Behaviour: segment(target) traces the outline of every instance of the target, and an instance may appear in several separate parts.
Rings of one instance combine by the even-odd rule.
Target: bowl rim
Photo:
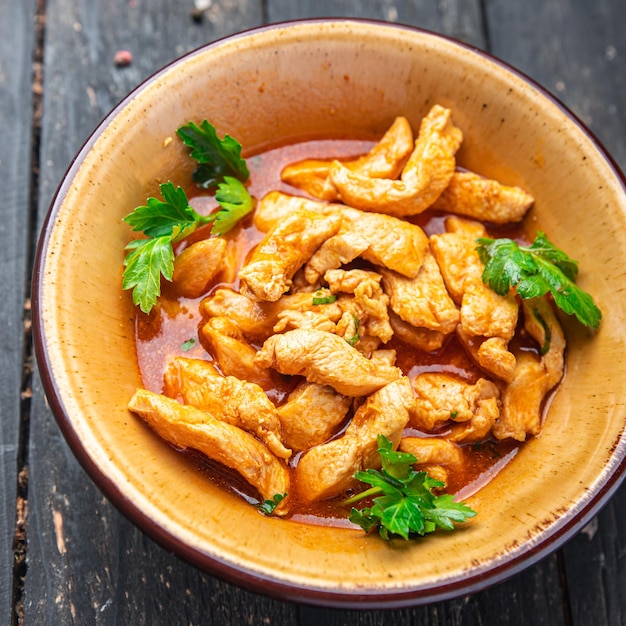
[[[84,158],[113,119],[149,84],[163,74],[192,57],[227,43],[259,33],[307,24],[351,23],[413,32],[450,43],[489,61],[515,76],[552,103],[586,136],[612,171],[626,194],[626,178],[615,160],[585,123],[551,92],[521,71],[490,53],[454,37],[411,25],[364,18],[338,17],[295,19],[249,28],[202,45],[174,59],[141,81],[109,111],[89,135],[68,165],[51,200],[38,237],[32,275],[32,334],[35,357],[45,395],[59,428],[73,453],[89,477],[106,497],[131,523],[161,546],[202,571],[250,591],[284,601],[346,609],[390,609],[424,605],[456,598],[481,591],[510,578],[556,551],[574,536],[604,507],[626,478],[626,458],[622,457],[584,505],[567,513],[551,527],[551,532],[536,543],[529,544],[528,549],[484,571],[453,581],[446,581],[421,588],[369,589],[365,592],[341,589],[331,590],[308,587],[254,572],[201,552],[170,533],[125,496],[112,479],[101,472],[84,447],[65,410],[62,393],[55,383],[48,351],[45,343],[41,306],[44,268],[49,240],[61,205]]]

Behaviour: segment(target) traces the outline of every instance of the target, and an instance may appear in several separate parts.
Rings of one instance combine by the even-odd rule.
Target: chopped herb
[[[312,300],[313,305],[320,305],[329,304],[335,302],[338,297],[334,294],[326,295],[324,291],[320,290],[313,295],[313,302]]]
[[[249,172],[246,162],[241,156],[242,147],[237,141],[226,134],[223,139],[219,139],[215,127],[205,119],[199,126],[192,122],[177,129],[177,133],[186,146],[191,148],[190,156],[196,160],[199,164],[193,176],[195,181],[201,188],[208,189],[215,188],[228,177],[234,177],[244,183],[249,179]]]
[[[196,343],[195,339],[191,338],[181,344],[181,349],[186,352],[190,350],[195,344]]]
[[[431,489],[444,487],[443,483],[432,478],[425,471],[415,471],[412,466],[417,460],[415,455],[394,451],[392,444],[384,435],[378,435],[378,449],[383,467],[380,471],[371,469],[355,473],[355,478],[372,486],[371,488],[346,500],[343,504],[352,504],[363,499],[381,494],[373,499],[373,505],[359,510],[352,508],[349,520],[360,526],[368,533],[376,529],[383,539],[387,540],[397,537],[407,540],[412,537],[434,532],[437,528],[453,531],[455,523],[465,522],[477,513],[463,503],[456,502],[451,494],[434,495]]]
[[[511,239],[478,238],[477,252],[485,266],[482,276],[483,281],[498,294],[506,295],[512,287],[523,300],[538,297],[550,292],[557,306],[567,314],[574,314],[582,324],[595,329],[599,326],[602,314],[590,295],[575,284],[575,280],[578,273],[578,262],[573,260],[549,241],[543,232],[539,232],[531,246],[521,246]]]
[[[450,417],[450,418],[454,420],[457,417],[458,413],[457,411],[452,411]]]
[[[277,506],[288,494],[284,493],[282,494],[275,494],[272,499],[267,499],[260,503],[257,507],[259,511],[266,515],[271,515]]]

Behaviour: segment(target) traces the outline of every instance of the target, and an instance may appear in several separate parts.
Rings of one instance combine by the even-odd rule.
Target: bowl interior
[[[616,288],[626,263],[626,198],[620,177],[588,133],[555,101],[498,62],[447,39],[408,28],[354,21],[321,21],[269,27],[207,46],[164,69],[130,95],[98,128],[71,167],[56,196],[40,243],[34,296],[38,359],[46,391],[56,416],[75,453],[104,492],[138,525],[171,549],[205,569],[251,588],[286,598],[341,605],[398,605],[430,601],[479,589],[540,558],[576,531],[615,489],[622,475],[624,446],[625,302]],[[544,432],[525,445],[513,463],[468,501],[480,514],[462,530],[391,546],[355,531],[286,523],[259,515],[252,506],[224,493],[154,435],[125,408],[140,380],[134,352],[131,303],[120,287],[124,247],[131,233],[121,218],[158,191],[158,185],[189,167],[181,142],[167,142],[179,125],[208,118],[219,132],[236,136],[247,152],[301,138],[382,134],[396,115],[406,115],[414,127],[435,102],[449,107],[464,136],[458,164],[509,184],[520,184],[537,198],[528,222],[530,230],[545,230],[553,242],[580,261],[580,285],[592,293],[604,313],[601,330],[595,335],[568,321],[567,374],[551,404]]]

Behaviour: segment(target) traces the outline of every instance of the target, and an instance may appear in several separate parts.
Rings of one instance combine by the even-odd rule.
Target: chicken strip
[[[446,286],[451,296],[460,307],[460,326],[457,331],[461,340],[469,349],[470,355],[477,359],[480,365],[496,376],[509,380],[514,357],[508,349],[508,343],[515,333],[518,319],[519,306],[513,292],[501,297],[485,284],[482,279],[483,265],[476,251],[476,239],[488,235],[480,223],[457,218],[449,218],[446,222],[446,233],[431,236],[431,248],[440,268]],[[485,339],[494,339],[487,343]],[[484,340],[486,345],[480,346]]]
[[[312,448],[301,457],[296,468],[294,481],[300,497],[307,501],[313,501],[330,498],[341,494],[355,485],[354,473],[365,469],[380,467],[380,457],[378,451],[377,436],[382,434],[392,442],[394,449],[398,446],[404,428],[408,422],[414,399],[410,383],[406,377],[401,377],[369,396],[357,410],[342,437]]]
[[[239,272],[242,294],[247,289],[259,299],[274,302],[290,289],[292,278],[298,269],[308,261],[319,246],[327,239],[337,233],[341,225],[341,217],[337,215],[324,216],[317,213],[301,210],[273,227],[254,250],[249,261]]]
[[[192,244],[175,257],[172,282],[177,293],[183,297],[194,298],[201,296],[207,291],[212,280],[220,273],[228,244],[224,238],[212,237]]]
[[[488,338],[472,336],[467,333],[459,326],[456,332],[457,336],[467,352],[481,368],[489,372],[499,379],[507,382],[511,382],[514,375],[516,363],[515,355],[509,351],[508,346],[509,340],[495,337]]]
[[[170,364],[164,375],[164,394],[174,399],[181,398],[184,403],[210,413],[216,418],[229,423],[255,435],[267,445],[271,452],[280,458],[289,459],[292,451],[284,446],[282,428],[276,408],[259,385],[230,376],[223,377],[209,361],[176,357]]]
[[[369,262],[389,268],[405,276],[414,277],[418,274],[428,247],[428,237],[420,227],[401,219],[386,215],[361,211],[339,204],[332,204],[289,195],[276,191],[266,195],[259,204],[255,213],[255,226],[265,232],[280,223],[294,213],[303,210],[326,215],[340,216],[342,221],[340,234],[352,233],[367,242],[367,248],[359,255]]]
[[[520,221],[534,202],[534,198],[518,187],[502,185],[498,182],[467,171],[456,171],[452,177],[448,185],[431,207],[435,209],[469,217],[478,220],[502,224]]]
[[[349,339],[356,336],[368,335],[380,338],[383,343],[388,342],[394,334],[389,323],[388,312],[389,298],[380,287],[381,275],[374,272],[359,269],[349,270],[336,269],[327,271],[324,277],[332,294],[340,293],[353,294],[354,298],[347,298],[343,297],[338,300],[338,306],[348,314],[348,326],[353,325],[358,321],[358,327],[348,333],[337,330],[337,334]]]
[[[310,284],[316,284],[320,279],[328,270],[337,269],[346,264],[349,263],[366,251],[369,246],[369,241],[357,232],[349,231],[334,236],[325,241],[322,245],[313,255],[304,268],[305,276],[306,281]]]
[[[211,297],[203,300],[202,306],[204,314],[208,317],[226,317],[237,324],[245,338],[252,342],[263,341],[273,334],[273,329],[280,319],[291,312],[298,313],[311,312],[324,317],[335,325],[344,312],[334,303],[322,304],[314,304],[315,294],[307,293],[300,293],[285,295],[275,302],[257,301],[227,288],[218,288]],[[331,294],[327,290],[321,292],[322,296]]]
[[[330,386],[341,394],[354,397],[368,395],[400,377],[401,369],[373,362],[363,356],[347,342],[334,334],[317,330],[307,330],[295,329],[282,334],[272,336],[266,341],[254,360],[255,364],[263,368],[273,368],[283,374],[304,376],[308,381]]]
[[[295,451],[301,451],[325,442],[336,433],[338,427],[342,424],[352,404],[352,398],[339,394],[328,386],[303,381],[290,393],[286,402],[277,408],[283,431],[286,444]]]
[[[347,161],[342,161],[343,165],[352,171],[374,178],[397,178],[401,173],[406,161],[413,149],[413,134],[408,120],[404,117],[397,117],[391,126],[377,144],[364,156]],[[317,198],[325,200],[337,200],[337,190],[329,180],[329,171],[333,160],[308,159],[285,167],[281,174],[281,179],[285,182],[302,190]]]
[[[462,432],[475,440],[486,435],[499,413],[493,416],[493,407],[499,410],[500,391],[494,383],[480,377],[475,385],[443,373],[426,372],[416,377],[413,384],[416,396],[416,409],[412,417],[412,425],[423,431],[432,431],[454,421],[452,439],[457,441],[461,431],[455,425],[463,425]],[[485,431],[479,438],[478,431]],[[487,428],[487,419],[491,421]],[[468,428],[473,430],[466,433]]]
[[[433,352],[441,348],[446,337],[443,333],[423,328],[417,328],[405,322],[396,314],[392,310],[389,313],[389,321],[396,338],[401,340],[408,345],[419,350],[426,352]]]
[[[303,329],[315,329],[333,333],[336,332],[336,324],[325,315],[314,311],[300,311],[291,309],[287,309],[279,314],[277,322],[274,327],[274,333],[280,333],[298,328]]]
[[[436,104],[421,122],[419,134],[413,151],[399,179],[377,178],[352,171],[338,161],[334,161],[330,169],[330,179],[342,201],[352,207],[401,217],[421,213],[433,203],[448,185],[455,170],[455,155],[462,141],[463,136],[461,130],[454,126],[451,119],[451,111]]]
[[[429,465],[460,466],[464,463],[464,458],[463,449],[458,445],[448,440],[437,437],[403,437],[400,442],[399,451],[412,454],[417,458],[416,466]]]
[[[524,327],[538,343],[543,354],[540,359],[528,352],[520,351],[516,354],[517,362],[513,379],[504,391],[502,412],[493,429],[493,434],[499,439],[511,438],[524,442],[528,435],[537,435],[541,429],[542,411],[543,403],[547,393],[561,380],[564,370],[564,353],[566,342],[560,325],[549,302],[544,297],[524,301]]]
[[[226,317],[215,317],[209,319],[201,328],[202,336],[209,345],[212,354],[218,363],[221,371],[225,376],[231,376],[257,384],[263,389],[267,390],[277,386],[272,371],[259,365],[255,360],[257,353],[255,349],[245,338],[236,323]]]
[[[191,406],[186,406],[168,397],[138,388],[127,407],[142,418],[158,435],[177,448],[196,450],[209,458],[237,471],[245,480],[258,490],[263,499],[271,499],[277,494],[288,494],[290,490],[290,480],[287,467],[269,451],[267,447],[252,435],[237,427],[217,419],[209,413],[202,411]],[[274,514],[283,515],[288,512],[288,498],[284,498],[274,510]]]
[[[437,263],[431,253],[427,253],[417,278],[410,279],[384,268],[379,269],[383,279],[384,292],[389,296],[391,309],[404,321],[413,326],[448,334],[454,331],[459,322],[460,317],[459,312],[449,295],[444,283]]]

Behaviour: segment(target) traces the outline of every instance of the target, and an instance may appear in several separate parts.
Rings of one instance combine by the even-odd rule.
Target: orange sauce
[[[237,281],[229,283],[216,281],[211,290],[200,299],[177,298],[165,283],[161,299],[149,316],[137,311],[135,321],[136,350],[144,387],[155,392],[162,392],[164,371],[176,355],[213,361],[213,357],[199,339],[199,329],[202,325],[201,301],[220,285],[238,289]],[[280,190],[297,195],[301,192],[281,182],[280,173],[286,165],[307,158],[346,158],[365,154],[373,142],[348,140],[322,140],[293,144],[267,151],[247,159],[251,175],[248,187],[252,197],[261,198],[271,190]],[[465,497],[487,482],[515,456],[520,442],[488,440],[477,444],[464,444],[465,462],[462,469],[449,471],[447,491]],[[482,374],[455,338],[451,335],[440,350],[430,353],[421,352],[394,338],[385,347],[394,348],[397,353],[396,365],[412,380],[422,372],[447,372],[474,383]],[[292,519],[309,523],[346,526],[348,510],[337,503],[339,499],[305,505],[294,498],[290,505]],[[196,467],[211,480],[255,503],[259,496],[237,473],[221,466],[192,451],[188,455]],[[237,241],[240,252],[240,266],[263,235],[255,229],[249,217],[224,237]],[[428,235],[445,231],[445,214],[427,211],[411,220],[423,228]],[[218,207],[211,195],[192,195],[198,191],[190,183],[186,190],[191,203],[198,212],[206,214]],[[494,227],[486,225],[491,236],[510,237],[523,242],[525,238],[520,227]],[[285,380],[284,385],[267,393],[274,402],[281,403],[296,381]],[[205,226],[179,245],[179,249],[192,242],[208,236],[208,230]],[[420,433],[409,427],[404,434],[414,436],[431,436],[437,433]],[[525,349],[536,350],[536,346],[528,339]],[[292,468],[297,465],[298,454],[289,462]]]

